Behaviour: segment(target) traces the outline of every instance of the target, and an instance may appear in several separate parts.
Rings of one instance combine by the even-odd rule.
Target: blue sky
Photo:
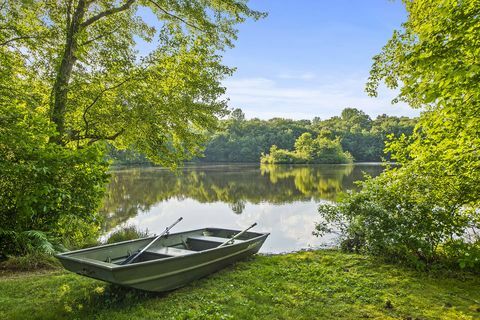
[[[373,56],[381,51],[395,29],[400,28],[402,22],[406,20],[406,12],[401,0],[250,0],[249,5],[256,10],[268,12],[268,17],[259,21],[248,21],[239,26],[239,36],[235,48],[227,50],[224,54],[224,64],[237,68],[234,75],[224,81],[230,108],[241,108],[245,113],[247,118],[257,117],[263,119],[278,117],[297,119],[311,119],[317,116],[324,119],[337,115],[346,107],[355,107],[374,117],[380,114],[415,116],[420,113],[404,104],[391,105],[391,101],[395,96],[395,92],[381,87],[378,98],[368,97],[364,90],[371,66]],[[138,48],[142,54],[146,54],[154,45],[139,41]],[[144,11],[140,14],[149,22],[156,20],[151,12]]]
[[[224,82],[231,107],[241,108],[248,118],[256,117],[264,119],[275,117],[282,117],[298,119],[311,119],[317,115],[323,119],[339,114],[344,107],[356,107],[374,117],[380,114],[416,116],[418,112],[403,104],[392,105],[390,102],[396,93],[382,87],[378,98],[369,98],[364,91],[364,86],[369,73],[373,57],[381,48],[406,18],[406,12],[401,1],[375,0],[250,0],[250,6],[255,9],[268,12],[268,17],[257,22],[249,21],[239,27],[239,38],[236,43],[236,47],[227,51],[224,55],[224,61],[227,65],[237,67],[236,74]]]

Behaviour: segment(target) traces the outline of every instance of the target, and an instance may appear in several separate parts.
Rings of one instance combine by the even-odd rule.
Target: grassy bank
[[[5,273],[0,276],[0,319],[217,319],[364,319],[480,319],[480,277],[467,274],[453,277],[443,273],[424,273],[385,263],[359,255],[342,253],[335,251],[317,251],[275,256],[258,256],[248,261],[242,262],[181,289],[165,294],[153,294],[121,288],[72,274],[61,270],[29,273]]]

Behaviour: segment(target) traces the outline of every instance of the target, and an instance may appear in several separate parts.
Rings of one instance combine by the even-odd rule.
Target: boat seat
[[[188,239],[198,240],[202,241],[215,242],[220,244],[230,239],[230,238],[219,237],[207,236],[189,236]],[[234,243],[232,244],[244,242],[244,240],[234,239],[232,243]]]
[[[158,248],[150,248],[145,252],[150,252],[158,254],[166,255],[171,256],[181,256],[196,253],[195,251],[188,250],[172,247],[162,247]]]

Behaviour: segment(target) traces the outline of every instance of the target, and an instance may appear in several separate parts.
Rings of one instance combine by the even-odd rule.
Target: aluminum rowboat
[[[152,241],[156,237],[150,237],[116,243],[63,253],[55,255],[66,269],[81,275],[116,284],[135,288],[143,290],[160,292],[167,291],[183,286],[196,279],[203,277],[221,269],[230,264],[258,252],[270,233],[246,232],[226,245],[218,247],[223,243],[237,234],[239,230],[233,230],[214,228],[205,228],[196,230],[169,234],[159,239],[137,258],[134,263],[121,265],[127,258],[139,251]]]

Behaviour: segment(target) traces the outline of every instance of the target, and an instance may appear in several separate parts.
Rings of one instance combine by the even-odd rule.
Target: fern
[[[52,241],[45,232],[36,230],[20,231],[6,230],[0,229],[0,239],[2,244],[0,248],[0,252],[4,251],[6,253],[25,255],[31,253],[42,253],[52,255],[57,251]]]
[[[33,230],[28,230],[30,231],[25,231],[21,233],[26,236],[26,238],[30,240],[30,245],[37,251],[48,254],[53,254],[56,252],[53,245],[49,240],[46,233],[45,233],[41,231]]]

